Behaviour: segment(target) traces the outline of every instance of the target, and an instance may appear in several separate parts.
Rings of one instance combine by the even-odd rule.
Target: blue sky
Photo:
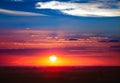
[[[76,0],[1,0],[0,3],[0,27],[1,29],[5,28],[9,29],[14,28],[14,29],[18,28],[22,28],[43,29],[53,29],[57,30],[61,29],[70,30],[79,30],[85,32],[96,32],[101,33],[99,32],[108,33],[119,33],[120,27],[120,1],[118,0]]]

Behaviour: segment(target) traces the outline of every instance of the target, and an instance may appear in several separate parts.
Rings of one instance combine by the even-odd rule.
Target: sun
[[[58,58],[54,55],[51,55],[49,58],[49,59],[51,62],[55,62],[57,59]]]

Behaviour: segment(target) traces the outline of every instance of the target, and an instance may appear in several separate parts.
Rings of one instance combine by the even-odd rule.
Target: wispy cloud
[[[10,10],[4,9],[0,9],[0,13],[11,14],[12,15],[25,16],[47,16],[47,15],[35,13],[30,12],[18,11]]]
[[[47,2],[39,2],[36,4],[36,8],[41,9],[49,9],[58,10],[63,13],[66,14],[76,16],[89,16],[104,17],[111,17],[120,16],[120,5],[118,3],[114,3],[116,7],[114,9],[113,5],[106,4],[106,2],[97,2],[97,1],[93,3],[94,2],[84,3],[78,3],[66,2],[54,1],[51,1]]]
[[[18,2],[25,1],[23,0],[12,0],[10,1]]]

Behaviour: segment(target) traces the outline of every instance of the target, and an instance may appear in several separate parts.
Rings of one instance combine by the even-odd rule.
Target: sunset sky
[[[8,65],[9,66],[13,65],[18,66],[49,66],[53,65],[58,66],[120,66],[120,1],[118,0],[0,0],[0,66],[4,66]],[[56,62],[57,63],[51,63],[49,60],[49,56],[50,56],[55,54],[58,58]]]

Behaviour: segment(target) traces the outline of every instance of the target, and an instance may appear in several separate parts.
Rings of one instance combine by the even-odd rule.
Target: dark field
[[[120,67],[0,67],[0,83],[120,83]]]

